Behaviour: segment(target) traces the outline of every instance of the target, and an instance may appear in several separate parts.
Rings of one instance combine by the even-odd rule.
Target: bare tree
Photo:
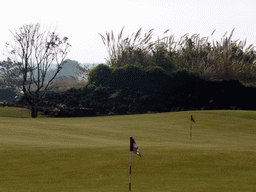
[[[23,81],[22,89],[24,93],[26,99],[31,108],[31,117],[36,119],[38,110],[38,104],[42,99],[46,92],[50,84],[54,79],[61,69],[67,54],[71,45],[67,42],[68,38],[67,37],[61,38],[54,32],[44,31],[40,30],[40,24],[28,24],[24,25],[18,29],[10,32],[12,33],[14,42],[12,43],[6,43],[7,51],[8,55],[13,61],[17,63],[21,63],[21,69],[22,73]],[[45,82],[45,78],[48,70],[52,64],[56,64],[56,71],[52,77],[48,82]]]

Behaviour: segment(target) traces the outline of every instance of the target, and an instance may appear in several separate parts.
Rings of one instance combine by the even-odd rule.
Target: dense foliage
[[[113,88],[89,86],[78,89],[70,89],[64,92],[50,92],[46,94],[44,99],[39,102],[39,109],[43,114],[54,117],[67,117],[90,116],[106,115],[135,114],[141,113],[164,112],[176,111],[197,110],[239,109],[248,110],[256,110],[256,103],[254,102],[256,95],[256,88],[246,87],[237,81],[224,81],[220,82],[202,81],[195,76],[191,75],[184,71],[180,71],[170,78],[169,85],[171,85],[171,81],[173,86],[168,86],[165,88],[161,88],[149,90],[139,90],[128,88]],[[23,107],[28,106],[24,97],[14,104],[14,106]]]
[[[111,76],[112,72],[112,70],[109,66],[102,64],[101,64],[97,66],[90,71],[88,77],[88,83],[86,84],[92,84],[98,87],[99,86],[105,86],[103,87],[109,86]]]
[[[147,91],[161,90],[162,91],[174,92],[174,89],[178,88],[180,89],[184,87],[186,83],[198,82],[203,81],[201,78],[190,72],[185,69],[175,71],[171,73],[167,73],[164,69],[158,66],[153,66],[146,68],[140,65],[136,64],[128,64],[124,66],[120,67],[111,67],[107,65],[101,64],[91,70],[88,76],[89,82],[88,80],[87,86],[106,87],[110,87],[120,89],[127,88],[136,90]]]
[[[220,41],[209,41],[209,37],[204,37],[202,38],[197,34],[190,36],[187,33],[175,42],[173,35],[161,37],[156,41],[151,41],[153,34],[153,28],[141,38],[141,28],[134,36],[123,38],[123,28],[117,39],[116,40],[113,33],[106,33],[106,37],[101,35],[103,42],[107,49],[108,53],[107,64],[111,66],[118,67],[132,63],[132,64],[136,63],[144,67],[159,66],[165,70],[168,74],[177,69],[186,69],[190,71],[196,71],[203,78],[207,80],[238,80],[245,83],[251,83],[256,84],[256,53],[253,45],[246,46],[246,41],[231,40],[234,30],[234,28],[229,36],[224,35]],[[167,35],[168,30],[163,33]],[[213,32],[211,36],[215,33]]]
[[[205,109],[233,109],[237,108],[244,109],[255,110],[256,106],[252,104],[255,98],[256,92],[255,88],[246,88],[239,82],[256,84],[256,54],[252,45],[245,48],[246,42],[231,41],[233,30],[229,37],[223,36],[223,40],[210,43],[208,38],[201,38],[197,35],[188,36],[187,34],[182,37],[176,43],[173,36],[167,36],[156,41],[151,41],[153,30],[145,34],[143,38],[140,37],[141,29],[133,36],[122,39],[123,28],[116,41],[113,34],[106,33],[106,38],[101,35],[103,41],[108,50],[109,56],[107,60],[107,64],[101,64],[92,69],[75,65],[85,76],[88,81],[86,85],[79,88],[71,88],[64,92],[51,92],[43,95],[39,90],[35,93],[44,96],[37,99],[38,109],[46,115],[57,117],[66,116],[88,116],[141,113],[154,112],[164,112],[182,110]],[[15,103],[19,106],[27,106],[24,97]],[[55,89],[60,88],[60,84],[56,84],[51,88]],[[74,77],[72,78],[77,82],[78,78]],[[70,87],[64,83],[66,88]],[[61,81],[70,79],[60,79]]]

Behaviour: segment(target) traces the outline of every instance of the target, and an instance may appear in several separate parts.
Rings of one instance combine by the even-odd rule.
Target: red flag
[[[133,140],[133,152],[141,157],[141,155],[137,145],[134,139]]]

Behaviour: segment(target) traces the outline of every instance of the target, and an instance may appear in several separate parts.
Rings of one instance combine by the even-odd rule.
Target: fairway
[[[152,114],[95,117],[75,118],[33,118],[5,115],[3,107],[0,111],[0,191],[19,192],[31,191],[38,192],[42,191],[63,192],[67,191],[76,192],[122,192],[129,191],[129,137],[133,136],[143,157],[132,154],[132,192],[139,192],[235,192],[242,191],[251,192],[256,191],[256,111],[195,111]],[[197,123],[193,123],[193,137],[190,141],[190,118],[191,114]]]

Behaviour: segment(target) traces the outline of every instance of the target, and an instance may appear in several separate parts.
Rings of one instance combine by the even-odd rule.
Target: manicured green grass
[[[23,108],[7,107],[0,107],[0,117],[7,117],[24,118],[29,118],[31,117],[31,113],[29,109]],[[41,118],[44,116],[39,113],[38,112],[38,117]]]
[[[205,191],[210,192],[221,191],[225,192],[244,191],[256,191],[256,111],[191,111],[187,112],[101,117],[79,118],[20,118],[0,117],[0,191],[76,191],[115,192],[128,191],[129,175],[129,137],[133,136],[142,154],[142,158],[134,154],[132,156],[132,192],[152,192],[156,191],[167,192],[173,191],[192,192]],[[193,126],[193,137],[190,141],[189,132],[191,114],[197,122]]]

